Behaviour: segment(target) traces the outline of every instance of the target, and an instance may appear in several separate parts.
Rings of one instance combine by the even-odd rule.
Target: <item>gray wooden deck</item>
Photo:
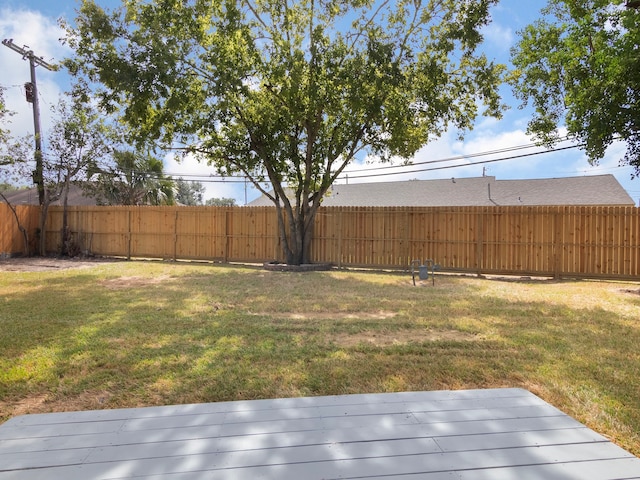
[[[529,479],[562,480],[640,479],[640,460],[529,392],[517,389],[393,393],[229,402],[174,406],[17,416],[0,426],[0,479],[47,479],[76,480],[136,478],[147,479],[249,479],[308,480],[319,479],[378,478],[404,480]]]

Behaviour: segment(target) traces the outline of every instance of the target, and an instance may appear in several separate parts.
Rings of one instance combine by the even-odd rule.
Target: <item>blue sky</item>
[[[367,159],[367,163],[354,163],[348,170],[348,183],[480,176],[484,173],[502,179],[545,178],[604,174],[613,174],[636,202],[640,202],[640,180],[631,180],[632,167],[619,167],[619,161],[626,151],[623,143],[612,145],[598,166],[590,166],[581,150],[573,149],[482,164],[478,162],[531,153],[545,149],[533,148],[479,157],[470,157],[442,163],[382,170],[370,170],[378,165],[375,159]],[[77,4],[76,0],[0,0],[0,39],[12,38],[18,46],[26,45],[45,60],[54,62],[71,53],[59,43],[62,33],[57,25],[57,19],[63,17],[72,21]],[[509,87],[505,86],[501,91],[505,102],[511,107],[501,120],[479,118],[473,131],[467,134],[463,143],[457,139],[457,132],[451,132],[420,150],[412,161],[417,163],[496,151],[533,144],[525,133],[530,111],[519,109]],[[536,19],[546,2],[542,0],[502,0],[492,10],[493,23],[485,30],[485,49],[488,56],[504,63],[509,62],[509,50],[516,43],[518,31]],[[0,45],[0,85],[7,87],[6,96],[8,109],[16,112],[10,125],[16,136],[33,132],[31,105],[24,100],[23,85],[29,78],[29,65],[20,55]],[[165,160],[165,171],[171,175],[202,180],[207,190],[205,197],[233,197],[239,205],[256,198],[260,193],[250,186],[246,187],[241,184],[212,182],[207,181],[215,172],[214,168],[192,161],[177,163],[168,156]],[[49,72],[41,67],[37,71],[44,134],[50,124],[49,107],[57,102],[58,97],[67,87],[67,77],[62,73]],[[96,0],[102,6],[111,7],[121,4],[116,0]],[[456,166],[437,170],[424,170],[429,167]],[[347,179],[341,178],[338,183],[345,183]]]

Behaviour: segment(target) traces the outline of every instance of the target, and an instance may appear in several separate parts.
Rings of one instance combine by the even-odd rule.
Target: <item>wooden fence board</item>
[[[636,279],[640,277],[640,209],[633,207],[528,207],[384,207],[322,207],[317,214],[311,256],[313,262],[348,266],[407,269],[411,261],[431,259],[449,271],[504,274],[543,275]],[[275,208],[266,207],[68,207],[68,221],[75,242],[81,252],[112,256],[215,260],[229,262],[262,262],[283,259],[278,234],[278,225]],[[8,206],[0,204],[0,253],[22,253],[22,239]],[[59,249],[63,207],[50,207],[46,230],[48,251]],[[35,240],[39,208],[22,206],[17,209],[31,236]]]

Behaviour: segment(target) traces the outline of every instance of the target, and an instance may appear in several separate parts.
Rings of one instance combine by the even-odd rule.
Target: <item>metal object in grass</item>
[[[430,277],[432,280],[432,284],[435,285],[435,271],[439,269],[439,265],[435,263],[433,259],[426,259],[422,261],[418,259],[411,260],[411,268],[413,284],[415,287],[416,283],[416,273],[420,280],[428,280]]]

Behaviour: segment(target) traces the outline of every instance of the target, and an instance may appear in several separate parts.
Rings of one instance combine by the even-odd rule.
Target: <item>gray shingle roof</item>
[[[323,206],[507,206],[523,205],[527,206],[540,205],[613,205],[634,206],[633,200],[612,174],[591,176],[520,180],[497,180],[493,177],[456,178],[448,179],[334,185],[323,201]],[[263,195],[249,204],[249,206],[271,206],[272,202]]]
[[[38,205],[39,202],[37,188],[31,188],[29,189],[23,189],[4,194],[12,205]],[[68,200],[68,205],[73,206],[92,206],[96,205],[96,201],[94,198],[86,196],[80,187],[74,184],[70,185]],[[57,200],[51,204],[54,205],[62,205],[62,200]],[[0,197],[0,202],[4,201]]]

